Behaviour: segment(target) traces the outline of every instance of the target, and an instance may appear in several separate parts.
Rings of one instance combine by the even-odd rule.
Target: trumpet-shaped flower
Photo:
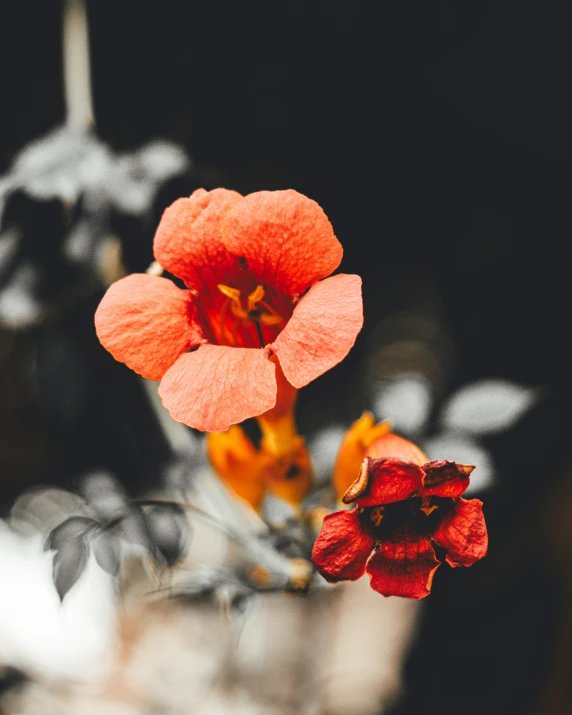
[[[445,460],[430,462],[414,444],[390,433],[379,438],[368,450],[369,456],[364,459],[359,476],[346,492],[343,502],[357,505],[353,510],[336,512],[326,516],[313,550],[313,560],[318,570],[328,581],[355,580],[368,572],[373,589],[386,596],[394,595],[417,599],[427,596],[430,592],[434,573],[441,563],[436,554],[435,546],[441,549],[447,562],[452,566],[469,566],[486,555],[488,539],[481,501],[477,499],[467,500],[460,497],[468,486],[472,467]]]
[[[224,431],[232,424],[279,409],[281,398],[292,403],[291,390],[306,385],[342,360],[351,348],[362,325],[361,279],[357,275],[331,274],[341,262],[343,250],[319,204],[292,190],[254,193],[244,197],[233,191],[218,189],[208,192],[199,188],[190,198],[180,198],[164,212],[154,239],[154,255],[160,265],[187,285],[183,290],[166,278],[144,274],[129,275],[111,286],[97,309],[95,320],[99,340],[113,356],[149,380],[160,380],[159,394],[173,418],[199,430]],[[284,375],[288,390],[276,389]]]

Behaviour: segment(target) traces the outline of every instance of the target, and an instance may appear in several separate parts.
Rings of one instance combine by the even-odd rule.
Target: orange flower
[[[232,425],[227,432],[212,432],[207,434],[206,442],[208,459],[215,472],[227,487],[236,495],[252,506],[259,513],[268,490],[297,509],[313,485],[313,470],[309,454],[304,439],[295,433],[292,437],[288,454],[278,454],[274,451],[269,451],[263,437],[260,450],[256,449],[240,426]]]
[[[158,392],[173,418],[199,430],[224,431],[231,425],[292,402],[291,393],[324,373],[346,357],[362,325],[361,279],[355,275],[330,275],[339,265],[343,251],[320,205],[293,190],[255,193],[245,196],[221,188],[210,192],[200,189],[189,198],[178,199],[163,215],[154,240],[154,256],[163,268],[184,281],[188,290],[179,289],[169,279],[143,274],[131,275],[110,286],[94,317],[99,340],[113,356],[146,378],[162,381]],[[284,373],[284,388],[278,392],[276,371]]]

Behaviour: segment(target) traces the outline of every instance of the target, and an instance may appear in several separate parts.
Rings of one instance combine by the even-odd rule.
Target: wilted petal
[[[388,504],[404,500],[420,492],[423,483],[424,471],[418,465],[396,459],[383,458],[379,459],[366,458],[363,463],[361,473],[344,497],[344,502],[354,502],[361,507]]]
[[[367,564],[366,569],[371,578],[371,587],[385,596],[399,596],[407,598],[420,599],[425,597],[430,593],[433,576],[440,563],[437,559],[428,537],[406,529],[402,529],[380,544]]]
[[[294,387],[301,388],[327,371],[344,359],[353,345],[363,324],[363,309],[361,293],[361,278],[356,275],[337,274],[314,285],[297,305],[291,318],[272,345],[287,379]]]
[[[433,535],[433,539],[436,544],[447,550],[446,561],[452,566],[470,566],[486,555],[488,546],[488,537],[486,525],[482,509],[482,503],[479,499],[467,500],[460,498],[451,511],[446,515]]]
[[[446,454],[448,458],[463,464],[472,464],[476,466],[470,477],[470,484],[464,494],[470,494],[490,488],[495,480],[495,470],[491,454],[471,436],[466,433],[442,433],[423,440],[423,446],[430,458],[436,458]]]
[[[238,348],[208,345],[202,345],[196,351],[182,355],[163,377],[159,390],[163,403],[174,419],[196,429],[204,431],[226,431],[231,425],[262,414],[274,406],[276,399],[275,367],[261,349]]]
[[[366,563],[374,546],[375,541],[372,535],[363,529],[358,510],[336,512],[325,517],[321,531],[317,538],[313,548],[312,559],[318,570],[326,580],[333,582],[344,580],[356,580],[364,574]]]
[[[219,283],[229,283],[229,276],[237,272],[240,268],[237,258],[228,252],[222,240],[222,222],[227,213],[242,197],[236,192],[218,188],[209,192],[199,188],[188,198],[180,198],[166,209],[158,226],[154,240],[154,254],[156,259],[164,268],[183,280],[189,286],[200,290],[205,284],[215,286]]]
[[[443,460],[426,463],[423,467],[426,475],[424,481],[422,496],[432,496],[456,498],[463,494],[469,485],[470,480],[469,476],[474,469],[473,465],[459,464],[453,461]]]
[[[228,214],[224,222],[223,230],[224,242],[229,251],[246,260],[248,270],[263,284],[270,284],[277,290],[293,295],[300,294],[317,281],[331,274],[340,263],[343,251],[324,212],[316,202],[293,190],[256,192],[242,199]]]
[[[143,274],[133,274],[116,282],[108,289],[95,314],[96,332],[101,343],[115,358],[146,378],[152,380],[159,380],[176,359],[189,348],[199,343],[202,338],[200,331],[189,319],[191,294],[178,288],[169,279]]]

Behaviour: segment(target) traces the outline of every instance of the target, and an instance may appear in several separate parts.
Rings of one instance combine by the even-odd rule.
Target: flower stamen
[[[222,284],[217,284],[218,290],[230,300],[230,305],[232,313],[237,317],[243,319],[247,318],[248,315],[242,306],[241,301],[241,293],[238,289]]]
[[[428,516],[439,507],[436,505],[430,505],[431,497],[422,497],[422,505],[420,508],[421,512],[422,510],[426,516]]]
[[[370,519],[374,525],[374,526],[379,527],[382,520],[384,516],[384,506],[379,505],[374,507],[370,513]]]

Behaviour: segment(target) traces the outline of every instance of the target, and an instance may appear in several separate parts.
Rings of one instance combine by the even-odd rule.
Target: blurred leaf
[[[43,315],[43,307],[35,295],[38,278],[36,269],[30,263],[22,263],[16,269],[10,279],[6,284],[0,294],[0,323],[11,328],[24,328],[36,324]]]
[[[112,531],[104,531],[97,535],[92,542],[92,546],[97,563],[101,568],[112,576],[116,576],[119,571],[121,563],[121,542],[117,535]]]
[[[12,228],[0,234],[0,286],[9,275],[16,263],[21,242],[21,235],[16,229]]]
[[[447,428],[481,435],[497,433],[506,430],[515,424],[538,400],[538,391],[501,379],[488,379],[464,386],[452,396],[443,409],[441,420],[442,425]]]
[[[96,521],[88,517],[80,516],[73,516],[56,526],[48,535],[46,539],[45,546],[45,550],[59,550],[65,547],[69,542],[81,541],[88,531],[98,525]]]
[[[79,537],[74,540],[68,540],[58,549],[54,555],[53,564],[53,581],[61,601],[78,580],[82,573],[86,565],[88,556],[88,548],[83,538]]]
[[[94,511],[101,520],[110,520],[118,518],[121,514],[128,510],[128,505],[126,497],[120,484],[112,475],[104,471],[94,471],[84,476],[81,481],[80,490],[88,504]]]
[[[125,541],[133,545],[141,546],[148,550],[151,550],[152,544],[144,516],[140,508],[132,506],[127,514],[120,520],[120,532]]]
[[[163,504],[150,507],[145,514],[148,530],[152,541],[156,548],[170,566],[180,560],[186,551],[190,537],[190,529],[184,509],[175,504]]]
[[[382,381],[376,388],[373,401],[374,413],[378,419],[389,419],[396,431],[408,434],[414,434],[423,430],[427,423],[433,402],[433,398],[431,384],[420,374],[408,374]]]

